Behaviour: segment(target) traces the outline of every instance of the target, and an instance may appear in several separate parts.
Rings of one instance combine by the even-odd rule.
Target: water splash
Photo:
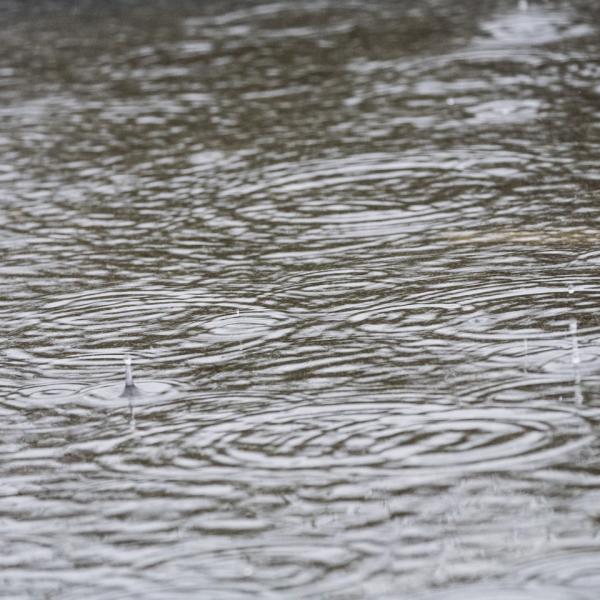
[[[139,389],[135,384],[133,379],[132,364],[131,356],[127,355],[124,357],[125,373],[125,384],[122,392],[120,397],[132,398],[137,396],[141,393]]]
[[[578,325],[576,319],[571,319],[569,327],[572,343],[572,363],[574,371],[574,395],[576,404],[582,404],[583,398],[581,387],[581,373],[580,364],[581,362],[577,335]]]
[[[125,375],[125,385],[120,397],[127,398],[129,411],[129,425],[131,430],[135,430],[136,426],[135,409],[133,399],[141,395],[139,388],[135,384],[133,379],[132,364],[132,360],[130,355],[124,355]]]
[[[572,363],[576,371],[579,367],[580,363],[580,356],[577,335],[578,325],[576,319],[572,319],[569,326],[572,342]]]

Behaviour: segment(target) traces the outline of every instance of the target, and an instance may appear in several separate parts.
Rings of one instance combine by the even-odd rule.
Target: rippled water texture
[[[0,1],[0,420],[0,597],[12,600],[184,600],[292,599],[358,600],[595,600],[600,597],[600,169],[600,4],[585,0],[260,1]],[[123,391],[123,355],[132,355],[136,388]]]

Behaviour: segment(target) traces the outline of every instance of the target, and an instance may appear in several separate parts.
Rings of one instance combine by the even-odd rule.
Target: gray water
[[[600,220],[600,5],[592,1],[442,0],[354,1],[86,2],[0,0],[0,548],[0,597],[18,600],[358,599],[595,600],[600,596]],[[138,394],[123,394],[125,354],[131,354]]]

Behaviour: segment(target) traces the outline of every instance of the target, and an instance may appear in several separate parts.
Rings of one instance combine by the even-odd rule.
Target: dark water
[[[257,2],[0,2],[0,352],[0,597],[14,599],[397,599],[594,600],[600,596],[600,168],[600,4],[587,1],[445,0]],[[125,353],[132,355],[139,397],[121,397]]]

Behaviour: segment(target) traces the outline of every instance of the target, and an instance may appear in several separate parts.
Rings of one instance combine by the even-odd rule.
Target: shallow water
[[[15,599],[236,599],[240,598],[594,600],[600,595],[600,335],[598,266],[600,113],[599,8],[589,1],[440,0],[360,2],[28,2],[0,0],[0,313],[3,326],[0,372],[0,512],[1,518],[0,597]],[[140,396],[124,399],[122,356],[131,353]]]

